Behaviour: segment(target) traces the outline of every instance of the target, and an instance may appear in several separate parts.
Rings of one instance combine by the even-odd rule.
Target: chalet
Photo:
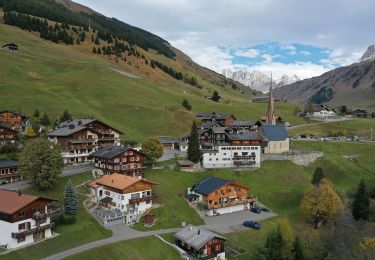
[[[226,180],[211,176],[205,179],[194,185],[188,189],[188,196],[189,200],[204,204],[205,214],[208,216],[213,216],[219,214],[223,214],[246,210],[248,210],[252,207],[256,200],[255,198],[251,198],[248,196],[249,188],[245,186],[239,184],[231,180]]]
[[[306,115],[306,116],[314,118],[323,119],[336,117],[336,112],[335,110],[328,107],[327,105],[323,104],[307,104],[304,110],[304,112]]]
[[[257,132],[248,132],[250,133],[238,134],[226,134],[225,138],[225,144],[216,146],[214,149],[202,151],[202,166],[205,168],[234,168],[239,167],[252,168],[256,168],[260,167],[261,159],[261,146],[262,142],[261,137]]]
[[[212,127],[210,130],[210,136],[211,142],[215,145],[222,145],[226,143],[226,138],[227,128],[225,127]]]
[[[359,109],[354,109],[351,114],[352,114],[353,117],[358,118],[366,118],[368,117],[368,113],[367,110]]]
[[[191,226],[187,226],[178,232],[174,235],[176,245],[183,250],[188,254],[194,257],[194,259],[212,259],[225,260],[225,250],[224,245],[226,238],[207,230]]]
[[[3,125],[7,126],[18,131],[23,131],[26,127],[30,126],[30,122],[28,117],[15,111],[7,110],[0,112],[0,124]]]
[[[261,129],[260,127],[259,133],[262,138],[263,142],[267,145],[264,145],[262,149],[262,153],[281,153],[289,151],[289,140],[287,132],[284,125],[279,124],[275,125],[266,124],[262,124]]]
[[[88,183],[87,185],[94,199],[94,202],[99,204],[101,212],[104,214],[100,215],[106,219],[110,218],[113,220],[115,219],[120,220],[120,223],[135,223],[140,216],[142,214],[152,207],[152,203],[156,197],[152,192],[153,187],[159,184],[142,178],[129,176],[117,173],[113,173],[112,175],[104,175],[97,178]]]
[[[237,120],[233,122],[233,124],[229,127],[229,131],[230,133],[239,134],[257,130],[257,128],[256,121],[241,121]]]
[[[194,163],[192,161],[188,160],[178,160],[177,163],[179,166],[181,171],[192,172],[194,169]]]
[[[144,166],[145,156],[140,152],[130,147],[124,146],[109,146],[100,149],[90,154],[90,157],[94,159],[95,167],[93,173],[97,175],[111,174],[115,172],[125,174],[131,176],[143,176],[144,170]]]
[[[217,123],[221,125],[219,126],[225,127],[230,126],[236,119],[234,115],[223,114],[214,112],[198,112],[196,115],[197,119],[198,117],[202,122],[203,123]]]
[[[29,195],[11,191],[0,189],[0,245],[1,245],[8,249],[13,249],[34,243],[53,236],[52,229],[55,226],[50,217],[58,215],[62,212],[60,208],[53,208],[51,205],[55,200],[47,198]]]
[[[20,181],[24,178],[22,176],[19,172],[19,165],[17,161],[9,160],[0,160],[0,184],[4,184]]]
[[[0,124],[0,145],[5,143],[12,142],[12,143],[16,141],[18,138],[18,131],[15,130],[8,126]]]
[[[120,145],[120,135],[122,132],[96,119],[74,119],[76,120],[67,121],[60,124],[56,130],[48,134],[48,138],[51,142],[62,145],[62,156],[65,164],[73,164],[91,162],[92,160],[90,154],[104,147],[116,145]]]
[[[177,138],[172,137],[168,136],[160,136],[159,139],[161,143],[162,144],[164,149],[169,149],[173,150],[175,149],[179,149],[179,146],[180,140]]]
[[[17,51],[18,49],[18,45],[17,45],[13,43],[8,43],[4,45],[1,47],[3,50],[13,51]]]

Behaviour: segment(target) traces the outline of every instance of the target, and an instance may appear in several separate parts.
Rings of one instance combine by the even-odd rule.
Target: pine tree
[[[66,110],[65,109],[61,118],[60,117],[60,122],[68,121],[73,119],[72,115],[70,115],[70,113]]]
[[[216,102],[219,102],[221,98],[217,91],[214,91],[212,96],[212,100]]]
[[[369,199],[368,194],[366,190],[366,186],[364,180],[361,180],[360,184],[359,185],[352,204],[352,214],[354,219],[358,221],[358,220],[362,219],[363,220],[368,220],[369,216]]]
[[[94,35],[92,33],[91,37],[91,41],[94,42]]]
[[[192,125],[191,133],[189,138],[188,147],[188,152],[187,150],[188,155],[188,159],[195,163],[199,162],[201,157],[201,153],[199,147],[199,139],[198,135],[197,128],[195,121],[194,121]]]
[[[267,237],[265,247],[265,251],[266,259],[271,260],[277,260],[282,259],[284,242],[281,232],[279,228],[277,228],[277,229],[271,232]]]
[[[40,122],[43,126],[47,126],[50,125],[50,120],[47,114],[45,112]]]
[[[76,190],[70,179],[65,187],[63,203],[64,209],[64,213],[70,215],[77,215],[78,207],[77,195]]]
[[[190,111],[191,109],[192,108],[187,99],[184,99],[182,103],[182,106],[186,108],[186,109]]]
[[[39,118],[40,114],[39,110],[37,108],[34,112],[34,116],[35,118]]]
[[[297,235],[296,237],[293,244],[293,248],[294,260],[301,260],[305,259],[304,254],[303,248],[299,238]]]
[[[100,44],[99,39],[97,36],[95,39],[95,45],[99,45]]]
[[[97,52],[95,46],[93,48],[93,53],[96,54]]]
[[[317,167],[315,170],[313,177],[311,181],[312,184],[315,185],[319,185],[320,181],[324,178],[323,169],[321,167]]]

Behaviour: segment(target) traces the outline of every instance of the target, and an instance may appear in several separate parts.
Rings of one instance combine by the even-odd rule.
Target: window
[[[18,238],[17,241],[18,243],[26,241],[25,240],[25,236],[22,236]]]
[[[24,211],[20,211],[19,213],[18,211],[18,216],[20,217],[24,217],[25,216],[25,212]]]
[[[18,225],[18,230],[20,231],[21,230],[25,230],[26,226],[26,224],[24,223]]]
[[[103,196],[103,191],[101,190],[99,190],[99,196]]]

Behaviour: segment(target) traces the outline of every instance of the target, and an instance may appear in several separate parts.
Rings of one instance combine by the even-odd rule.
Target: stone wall
[[[318,158],[323,157],[323,152],[315,151],[294,150],[289,151],[285,153],[273,154],[262,154],[262,161],[271,160],[288,160],[298,165],[305,166],[307,166],[316,161]]]

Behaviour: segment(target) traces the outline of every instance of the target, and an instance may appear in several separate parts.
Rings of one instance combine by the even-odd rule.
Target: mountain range
[[[239,82],[246,86],[250,87],[252,89],[265,93],[269,92],[269,89],[271,81],[271,77],[263,72],[257,70],[249,71],[244,71],[240,70],[232,72],[230,69],[223,69],[223,75],[227,78]],[[274,88],[278,88],[287,85],[291,84],[300,80],[299,76],[293,75],[289,76],[284,74],[281,78],[272,80],[273,86]]]
[[[285,99],[289,102],[305,104],[309,102],[318,103],[326,103],[333,106],[346,105],[350,107],[375,107],[375,45],[370,45],[362,57],[359,62],[346,66],[334,69],[325,73],[320,76],[307,79],[275,89],[275,94],[280,98]]]

